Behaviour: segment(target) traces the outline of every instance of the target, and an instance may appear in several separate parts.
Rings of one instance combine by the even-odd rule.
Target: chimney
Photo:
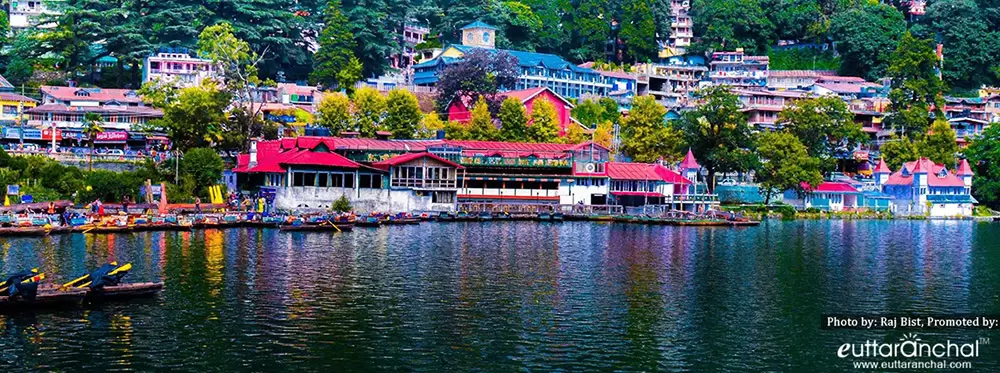
[[[257,143],[258,141],[256,139],[251,141],[250,145],[249,154],[249,167],[256,167],[257,163]]]

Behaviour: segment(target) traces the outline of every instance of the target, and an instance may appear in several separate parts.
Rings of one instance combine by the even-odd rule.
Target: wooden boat
[[[382,222],[379,218],[373,217],[364,217],[356,219],[355,225],[359,227],[377,227],[381,226]]]
[[[537,219],[543,221],[550,221],[552,218],[552,214],[548,212],[539,212],[537,215]]]
[[[105,286],[99,290],[87,290],[84,300],[88,302],[107,301],[121,300],[158,294],[163,289],[163,282],[148,282],[146,283],[140,283],[124,284],[113,286]]]
[[[355,223],[342,223],[338,222],[336,223],[312,224],[302,224],[298,225],[288,224],[284,224],[277,227],[283,231],[329,231],[348,232],[353,230]]]
[[[102,226],[90,224],[91,225],[87,225],[77,226],[72,229],[79,232],[97,234],[118,233],[128,233],[133,231],[132,227],[126,226]]]
[[[279,224],[275,222],[271,222],[255,220],[253,221],[244,221],[242,225],[248,227],[269,228],[278,228]]]
[[[28,226],[26,227],[0,227],[0,237],[5,236],[44,236],[48,234],[48,230],[44,227],[38,226]]]
[[[64,225],[60,225],[62,226],[53,226],[48,229],[50,235],[55,234],[66,234],[71,233],[74,231],[72,226]]]
[[[456,220],[454,215],[449,212],[441,212],[436,218],[437,221],[442,222],[447,222],[454,221]]]
[[[19,297],[12,299],[5,295],[0,297],[0,310],[23,310],[45,308],[74,306],[79,304],[84,300],[87,295],[87,290],[81,289],[72,289],[65,291],[53,288],[51,289],[39,289],[39,290],[34,300],[27,300]]]
[[[757,221],[753,221],[748,220],[744,221],[729,221],[730,225],[735,226],[759,226],[761,222]]]
[[[552,220],[555,221],[563,221],[564,219],[564,214],[560,212],[556,212],[552,214]]]

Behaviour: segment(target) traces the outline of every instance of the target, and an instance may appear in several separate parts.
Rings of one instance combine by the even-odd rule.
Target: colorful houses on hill
[[[446,47],[439,56],[413,66],[413,84],[419,86],[433,86],[438,82],[438,75],[446,66],[459,60],[468,52],[479,49],[503,51],[512,54],[518,61],[520,74],[513,90],[523,90],[531,88],[546,87],[561,96],[574,99],[586,95],[604,96],[612,90],[613,84],[598,72],[592,69],[580,67],[556,55],[512,50],[496,50],[495,45],[495,28],[482,22],[474,22],[461,29],[462,43]]]
[[[535,103],[543,100],[551,103],[555,109],[560,129],[559,136],[565,136],[568,130],[569,126],[576,124],[575,120],[571,116],[570,112],[573,106],[569,101],[553,92],[549,89],[544,87],[530,89],[504,92],[499,95],[504,99],[511,97],[517,99],[524,105],[529,117],[533,111]],[[448,107],[448,120],[457,122],[466,123],[471,119],[472,103],[468,102],[460,98],[456,98]]]
[[[239,155],[234,169],[241,187],[266,189],[274,192],[276,206],[280,208],[327,207],[343,194],[361,211],[453,210],[458,202],[598,205],[613,204],[629,206],[657,204],[690,211],[703,210],[719,202],[713,196],[692,194],[692,180],[682,175],[694,176],[698,171],[677,169],[668,165],[610,162],[609,150],[597,144],[551,144],[440,140],[383,140],[323,137],[300,137],[255,142],[248,153]],[[687,165],[698,164],[692,158]]]

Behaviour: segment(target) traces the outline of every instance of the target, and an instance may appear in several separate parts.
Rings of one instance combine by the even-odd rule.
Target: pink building
[[[523,90],[505,92],[500,94],[501,98],[513,97],[519,100],[523,103],[530,118],[534,105],[539,100],[547,100],[553,105],[558,116],[560,129],[560,136],[565,136],[568,126],[574,123],[570,113],[573,106],[569,101],[545,87],[540,87]],[[451,121],[466,123],[471,119],[471,108],[472,104],[459,99],[452,101],[448,108],[448,119]]]

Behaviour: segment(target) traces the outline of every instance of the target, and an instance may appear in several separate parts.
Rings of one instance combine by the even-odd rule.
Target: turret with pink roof
[[[879,162],[873,172],[874,179],[877,186],[881,186],[888,180],[890,175],[892,172],[883,158]]]
[[[680,164],[679,167],[685,178],[693,182],[690,187],[689,193],[697,193],[696,189],[697,177],[701,167],[698,163],[691,149],[689,147],[687,154]]]
[[[971,191],[972,179],[974,174],[969,163],[967,159],[962,159],[959,165],[957,170],[956,175],[961,178],[967,188]]]

